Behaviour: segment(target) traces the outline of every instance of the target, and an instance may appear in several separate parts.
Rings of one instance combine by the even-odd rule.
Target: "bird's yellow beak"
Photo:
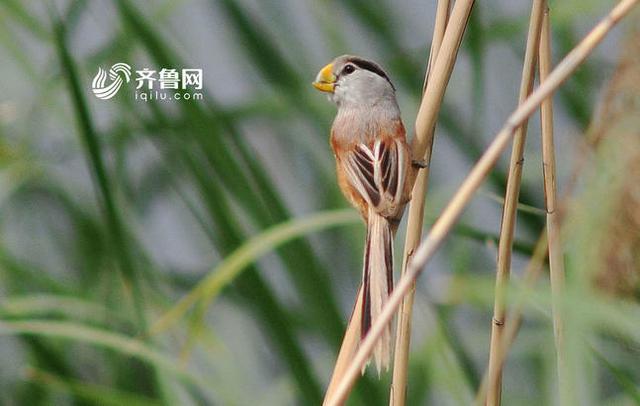
[[[333,93],[335,88],[336,77],[333,73],[333,65],[334,64],[330,63],[322,68],[318,74],[315,81],[312,84],[315,88],[323,92]]]

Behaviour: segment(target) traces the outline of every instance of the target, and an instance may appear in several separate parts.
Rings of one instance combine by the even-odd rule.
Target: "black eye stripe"
[[[392,83],[387,74],[376,64],[372,62],[363,59],[357,58],[353,58],[348,61],[353,64],[362,69],[370,71],[382,77],[388,81],[395,90],[395,88]]]

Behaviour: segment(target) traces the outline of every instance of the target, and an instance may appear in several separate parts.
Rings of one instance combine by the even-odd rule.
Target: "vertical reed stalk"
[[[504,363],[509,350],[514,341],[521,324],[523,310],[526,296],[519,296],[509,313],[509,322],[505,327],[499,352],[496,359],[497,364],[501,367]],[[524,272],[523,282],[525,293],[533,288],[539,277],[543,268],[547,252],[547,239],[544,230],[535,246],[533,254]],[[486,401],[489,381],[489,368],[487,367],[475,400],[475,405],[480,406],[484,405]]]
[[[349,393],[381,334],[390,322],[405,296],[411,289],[415,280],[435,253],[458,219],[498,159],[513,137],[516,129],[574,72],[606,35],[640,0],[622,0],[561,62],[549,75],[547,79],[510,115],[505,124],[476,164],[432,227],[431,231],[415,252],[405,274],[400,279],[378,319],[372,325],[370,331],[361,343],[352,361],[347,368],[331,397],[326,398],[325,404],[331,406],[343,405]],[[449,23],[441,49],[443,49],[447,41],[453,23]],[[434,77],[436,72],[444,53],[440,53],[434,69]],[[464,2],[460,0],[454,6],[451,21],[453,22],[457,7]],[[430,83],[424,96],[429,93]]]
[[[566,371],[564,351],[564,327],[561,302],[564,289],[564,269],[560,221],[557,200],[556,171],[555,152],[553,126],[553,108],[552,97],[548,97],[542,104],[541,109],[542,153],[545,198],[547,225],[547,235],[549,255],[550,277],[552,298],[554,333],[557,356],[558,380],[560,388],[564,387],[566,380]],[[545,7],[541,34],[539,56],[539,77],[541,82],[547,79],[551,70],[551,38],[548,7]],[[562,404],[567,404],[563,400]]]
[[[398,315],[397,331],[395,345],[392,383],[390,389],[390,406],[403,406],[406,401],[406,394],[412,313],[415,290],[415,284],[404,299]],[[402,266],[402,274],[404,274],[409,259],[419,244],[422,234],[425,199],[428,182],[435,127],[433,126],[427,136],[430,140],[423,158],[426,167],[419,171],[412,192],[412,200],[409,206],[409,211]],[[450,0],[440,0],[437,5],[434,29],[423,89],[423,94],[426,89],[430,73],[436,60],[444,35],[449,15]]]
[[[417,115],[415,126],[415,136],[412,141],[411,149],[413,157],[424,157],[433,140],[433,129],[442,104],[444,93],[454,65],[462,36],[466,27],[468,19],[474,0],[458,0],[452,9],[439,52],[432,69],[429,73],[429,77]]]
[[[490,379],[487,405],[500,405],[502,369],[496,361],[497,353],[501,344],[505,321],[506,310],[504,301],[505,291],[509,280],[512,248],[517,211],[518,198],[520,190],[526,136],[528,120],[524,120],[521,125],[516,131],[513,144],[503,211],[498,251],[495,297],[489,360]],[[523,103],[532,90],[541,29],[544,0],[533,0],[519,95],[519,104]]]

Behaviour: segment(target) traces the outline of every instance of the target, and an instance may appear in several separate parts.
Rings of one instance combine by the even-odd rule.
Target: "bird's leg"
[[[428,167],[428,162],[427,164],[426,160],[419,160],[413,159],[412,162],[413,167],[420,169],[423,169]]]

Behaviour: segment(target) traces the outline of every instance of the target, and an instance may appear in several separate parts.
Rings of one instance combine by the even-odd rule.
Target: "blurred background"
[[[309,85],[319,69],[339,54],[357,54],[381,63],[395,83],[405,123],[411,133],[420,97],[436,6],[436,1],[296,0],[159,0],[151,2],[121,0],[0,1],[0,374],[0,405],[320,404],[360,280],[364,227],[337,190],[328,133],[336,108]],[[623,46],[639,43],[637,16],[614,31],[554,97],[559,189],[567,204],[567,270],[573,291],[570,302],[573,386],[579,404],[640,405],[638,274],[640,222],[638,122],[638,49]],[[469,405],[477,389],[488,359],[496,248],[509,153],[505,155],[419,282],[415,306],[408,404]],[[493,0],[476,2],[438,122],[425,219],[427,230],[516,104],[530,8],[529,2]],[[505,405],[554,404],[558,402],[547,277],[543,277],[506,366],[503,399]],[[94,75],[120,61],[137,69],[203,69],[202,100],[139,100],[133,79],[108,101],[95,98],[91,88]],[[516,286],[545,222],[538,115],[530,122],[513,267]],[[563,57],[615,2],[551,0],[554,60]],[[387,405],[389,376],[369,372],[356,387],[351,404]],[[396,246],[398,268],[404,233],[403,223]]]

